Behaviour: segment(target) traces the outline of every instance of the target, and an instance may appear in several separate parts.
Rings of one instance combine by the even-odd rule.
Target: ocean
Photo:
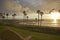
[[[42,20],[44,21],[39,21],[39,25],[42,26],[54,27],[60,27],[60,20]],[[29,25],[34,25],[38,26],[38,21],[25,21],[24,24]],[[20,24],[22,24],[21,21]]]

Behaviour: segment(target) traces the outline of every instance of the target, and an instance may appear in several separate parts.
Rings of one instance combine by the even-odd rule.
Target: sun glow
[[[54,21],[54,23],[57,23],[57,19],[59,19],[59,12],[51,12],[51,16]]]

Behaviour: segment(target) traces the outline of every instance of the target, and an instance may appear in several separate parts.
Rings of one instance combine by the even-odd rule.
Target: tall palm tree
[[[36,24],[37,22],[37,18],[35,18]]]
[[[24,18],[25,18],[27,14],[26,15],[26,11],[23,11],[23,16],[24,14],[23,21],[23,23],[25,19]]]
[[[39,25],[39,16],[40,10],[37,10],[38,16],[38,27]]]
[[[42,22],[42,17],[44,13],[42,12],[40,12],[41,18],[40,23],[40,27]]]
[[[14,20],[16,15],[15,13],[12,15],[13,17]]]
[[[9,14],[7,12],[6,17],[7,15],[7,21],[8,19]]]
[[[2,18],[3,13],[0,13],[0,18]]]
[[[28,19],[29,17],[27,15],[27,22],[28,24]]]
[[[41,17],[40,25],[41,27],[42,17],[44,13],[39,10],[37,10],[38,16],[38,27],[39,25],[39,15],[40,13]]]
[[[42,12],[40,12],[41,17],[41,21],[42,21],[42,17],[44,13]]]
[[[26,13],[26,11],[23,11],[24,16],[28,15]]]
[[[8,13],[6,14],[7,18],[7,25],[8,23],[8,18],[9,14]]]
[[[3,21],[5,17],[6,16],[2,16]]]
[[[49,14],[54,10],[56,9],[51,9],[49,12]]]
[[[2,22],[6,22],[3,20],[5,20],[5,16],[3,14],[2,17]]]

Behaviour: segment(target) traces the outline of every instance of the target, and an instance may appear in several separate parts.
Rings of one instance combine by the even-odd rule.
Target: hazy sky
[[[60,0],[19,0],[21,5],[31,7],[29,8],[35,9],[44,8],[45,10],[46,6],[48,8],[49,6],[49,9],[52,5],[53,8],[57,8],[60,4]]]
[[[60,0],[0,0],[0,12],[1,12],[5,13],[3,12],[10,13],[8,12],[13,13],[18,13],[19,16],[20,12],[22,12],[24,10],[28,11],[30,14],[31,10],[35,10],[35,11],[39,9],[42,11],[44,11],[44,13],[49,13],[50,10],[54,8],[54,9],[59,10],[60,8]]]
[[[12,11],[10,10],[14,11],[12,10],[17,11],[18,11],[18,12],[22,10],[22,7],[27,7],[33,10],[39,10],[37,9],[44,10],[45,11],[53,9],[51,8],[60,9],[59,6],[60,8],[60,0],[0,0],[0,10],[4,10],[5,12],[5,10]]]

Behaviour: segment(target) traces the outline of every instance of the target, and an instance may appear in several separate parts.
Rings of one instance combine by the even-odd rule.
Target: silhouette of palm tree
[[[4,13],[0,13],[0,17],[2,18],[3,14]]]
[[[12,15],[13,17],[14,20],[16,15],[15,13]]]
[[[9,14],[7,12],[6,17],[7,15],[7,21],[8,19]]]
[[[27,15],[27,22],[28,24],[28,19],[29,17]]]
[[[42,17],[44,13],[42,12],[40,12],[41,17],[41,21],[42,21]]]
[[[26,11],[23,11],[24,16],[28,15],[26,13]]]
[[[37,18],[35,18],[36,24],[37,22]]]
[[[8,23],[8,18],[9,14],[8,13],[6,14],[7,18],[7,25]]]
[[[25,21],[25,20],[24,17],[25,18],[27,14],[26,15],[26,11],[23,11],[23,16],[24,14],[23,20],[24,23]]]
[[[41,27],[42,17],[44,13],[39,10],[37,10],[38,16],[38,27],[39,25],[39,13],[41,16],[40,25]]]
[[[2,17],[4,21],[5,16],[2,16]]]
[[[40,26],[41,26],[42,21],[42,17],[44,13],[42,12],[40,12],[41,17]]]
[[[39,16],[40,10],[37,10],[38,16],[38,27],[39,25]]]
[[[52,9],[48,12],[50,13],[54,10],[56,9]]]

